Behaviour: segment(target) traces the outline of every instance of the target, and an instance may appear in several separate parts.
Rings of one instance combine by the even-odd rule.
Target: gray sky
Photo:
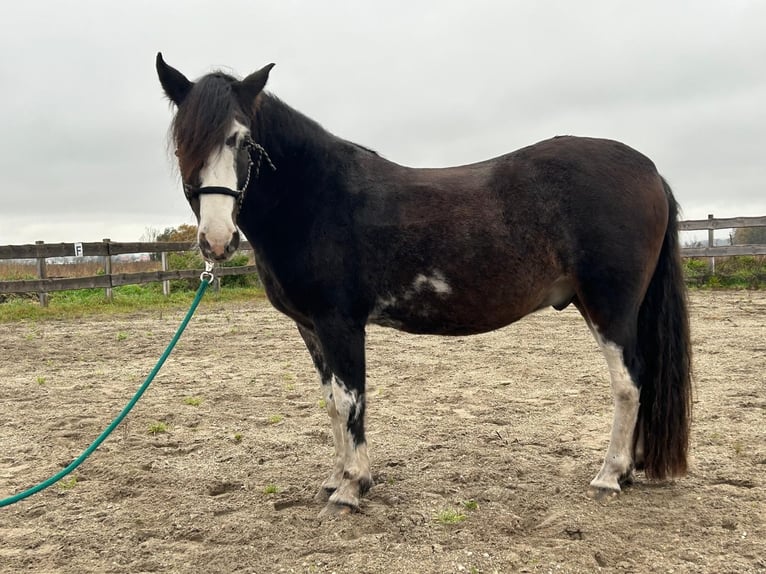
[[[766,2],[753,0],[643,1],[580,0],[380,2],[271,0],[132,0],[128,2],[38,0],[5,4],[0,21],[0,244],[113,240],[136,241],[148,230],[194,222],[167,153],[166,135],[171,113],[153,70],[156,51],[192,79],[220,66],[241,76],[275,61],[268,89],[333,132],[374,149],[393,161],[414,166],[442,166],[472,162],[501,154],[560,133],[620,139],[651,157],[672,186],[687,218],[766,215]]]

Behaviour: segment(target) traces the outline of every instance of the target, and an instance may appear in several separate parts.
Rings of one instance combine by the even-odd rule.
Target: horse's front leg
[[[323,393],[332,425],[336,459],[332,473],[323,483],[318,497],[328,500],[323,514],[335,514],[358,510],[362,496],[372,485],[371,475],[365,435],[365,378],[364,325],[356,325],[342,318],[334,318],[316,322],[315,331],[300,329],[321,377]]]
[[[298,329],[304,341],[319,375],[322,394],[330,420],[335,451],[335,462],[332,472],[323,483],[317,495],[317,501],[326,502],[332,494],[341,484],[343,477],[345,462],[345,436],[344,429],[335,406],[332,387],[333,375],[326,363],[319,340],[314,331],[298,324]]]

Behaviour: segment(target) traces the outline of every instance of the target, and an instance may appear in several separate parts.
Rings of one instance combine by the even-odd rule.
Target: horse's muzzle
[[[200,233],[198,238],[200,249],[204,258],[210,261],[215,261],[220,262],[228,260],[235,253],[239,246],[240,242],[239,231],[235,231],[228,242],[221,242],[211,243],[208,239],[205,233]]]

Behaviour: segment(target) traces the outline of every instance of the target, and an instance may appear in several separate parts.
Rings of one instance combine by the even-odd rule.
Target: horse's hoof
[[[626,473],[619,478],[619,483],[621,487],[625,486],[626,487],[632,486],[635,482],[635,473],[631,470]]]
[[[602,487],[590,486],[587,492],[587,496],[592,499],[603,502],[608,502],[616,499],[620,494],[621,490],[607,487]]]
[[[331,488],[321,487],[317,493],[314,498],[316,502],[323,504],[328,502],[331,496],[335,492],[335,488]]]
[[[330,518],[335,517],[342,518],[351,514],[359,511],[359,507],[351,505],[334,502],[328,502],[322,510],[319,515],[320,518]]]

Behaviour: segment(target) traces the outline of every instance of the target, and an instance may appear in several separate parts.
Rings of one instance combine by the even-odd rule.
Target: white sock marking
[[[614,343],[604,340],[596,330],[593,331],[606,359],[611,378],[611,384],[614,407],[614,417],[610,440],[605,459],[601,469],[590,485],[594,487],[620,491],[619,478],[632,468],[632,450],[633,436],[637,419],[640,393],[625,365],[624,360],[623,349]]]
[[[354,390],[349,391],[341,380],[333,375],[332,386],[332,392],[341,426],[345,449],[344,476],[348,476],[350,480],[356,481],[361,478],[369,480],[370,474],[369,461],[366,444],[356,445],[353,436],[348,428],[347,423],[352,412],[358,412],[358,404],[359,400],[358,393]]]

